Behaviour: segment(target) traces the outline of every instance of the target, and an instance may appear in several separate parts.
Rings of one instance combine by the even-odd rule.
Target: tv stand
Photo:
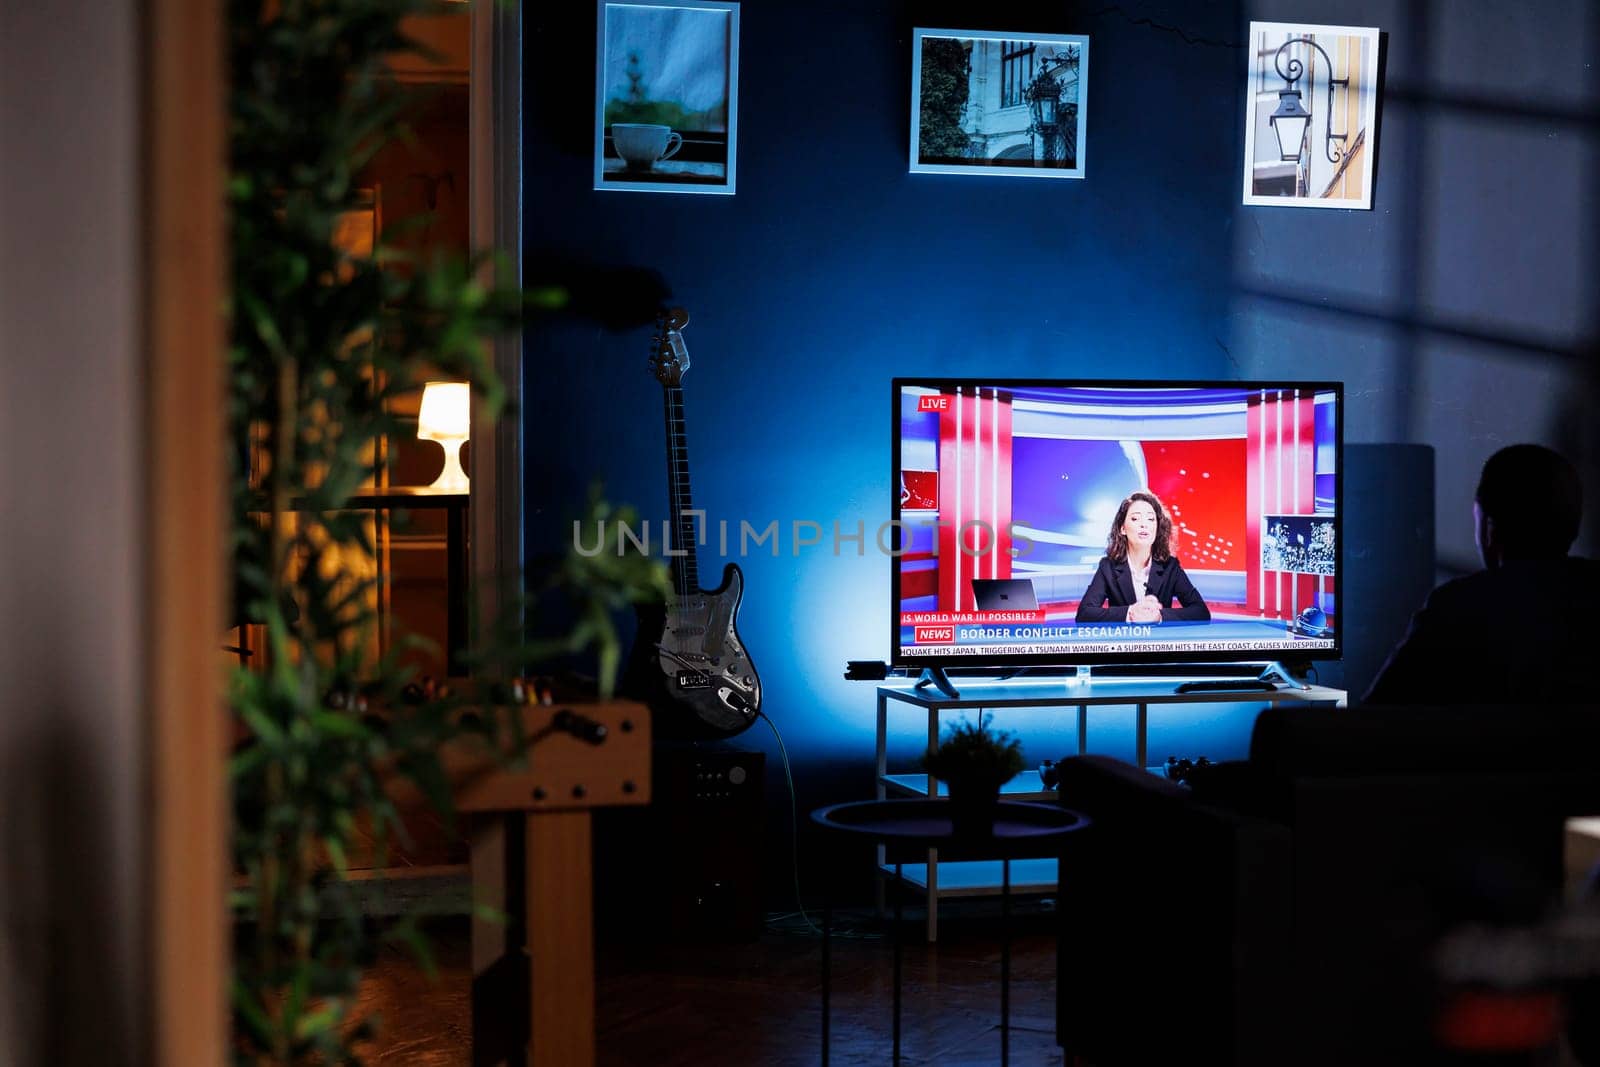
[[[941,716],[952,713],[994,714],[998,726],[1008,708],[1058,708],[1063,713],[1059,724],[1075,737],[1078,756],[1087,753],[1089,708],[1097,708],[1110,715],[1132,715],[1134,733],[1133,765],[1159,774],[1163,768],[1148,765],[1147,738],[1151,708],[1198,706],[1206,703],[1275,706],[1344,706],[1346,692],[1318,685],[1260,690],[1178,692],[1179,677],[1160,679],[1125,677],[1094,678],[1082,667],[1071,677],[1000,682],[979,677],[962,678],[961,696],[953,696],[939,684],[944,671],[929,667],[915,685],[907,678],[876,689],[876,798],[948,796],[948,787],[922,770],[893,773],[889,763],[889,709],[907,710],[925,725],[925,745],[932,748],[940,742]],[[940,861],[937,849],[928,849],[923,862],[905,864],[898,875],[906,887],[922,894],[927,903],[926,931],[929,942],[936,939],[939,899],[985,894],[999,891],[1003,877],[999,862]],[[1056,892],[1057,872],[1054,859],[1013,860],[1010,889],[1013,894]],[[1056,791],[1045,789],[1038,770],[1025,770],[1001,788],[1005,800],[1060,802]],[[880,845],[878,857],[880,907],[885,879],[894,877],[897,869]],[[1204,676],[1203,664],[1194,673]]]
[[[1226,682],[1236,681],[1235,689],[1242,691],[1276,688],[1275,681],[1287,688],[1308,691],[1312,686],[1297,677],[1280,660],[1262,663],[1258,672],[1252,677],[1248,672],[1256,664],[1238,664],[1244,669],[1235,674],[1228,671],[1229,665],[1179,664],[1132,665],[1106,672],[1107,676],[1158,683],[1157,679],[1163,676],[1193,677],[1198,674],[1208,676],[1204,683],[1186,683],[1178,687],[1177,692],[1223,691],[1231,687]],[[923,667],[913,687],[918,692],[931,686],[949,700],[961,700],[961,695],[944,667]],[[1105,668],[1068,667],[1060,679],[1064,686],[1076,686],[1099,674]],[[973,679],[977,683],[991,685],[1008,680],[1028,670],[1024,668],[995,680]],[[1210,678],[1209,670],[1223,671],[1222,677]]]
[[[920,690],[930,685],[952,700],[960,700],[960,694],[951,681],[944,668],[936,667],[924,667],[913,688]]]
[[[1280,680],[1284,688],[1306,690],[1310,688],[1309,684],[1295,678],[1283,664],[1276,661],[1265,665],[1256,677],[1237,676],[1207,679],[1182,683],[1176,689],[1176,693],[1270,691],[1278,689]]]
[[[1288,668],[1280,661],[1272,661],[1265,664],[1257,680],[1264,682],[1270,682],[1275,676],[1283,681],[1288,687],[1301,690],[1307,690],[1311,688],[1309,684],[1294,676]]]

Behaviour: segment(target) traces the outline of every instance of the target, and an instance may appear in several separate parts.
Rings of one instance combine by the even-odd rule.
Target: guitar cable
[[[812,932],[820,936],[822,931],[806,912],[801,894],[799,876],[797,795],[792,776],[790,763],[783,740],[775,724],[763,710],[756,713],[766,723],[776,739],[781,757],[790,799],[791,817],[791,865],[795,898],[799,915]]]
[[[774,722],[762,711],[757,711],[757,716],[765,721],[778,743],[791,803],[791,867],[793,875],[793,888],[798,911],[766,917],[766,925],[779,933],[804,933],[800,928],[785,930],[775,925],[779,922],[799,916],[812,934],[820,937],[822,932],[804,908],[799,879],[797,795],[785,746]],[[834,914],[835,923],[830,936],[835,940],[851,940],[880,941],[883,935],[877,931],[866,932],[854,924],[841,921],[844,915],[836,908]]]

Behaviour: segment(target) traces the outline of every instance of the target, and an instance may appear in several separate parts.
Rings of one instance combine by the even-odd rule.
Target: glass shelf
[[[1044,789],[1038,770],[1025,770],[1001,787],[1001,797],[1011,800],[1025,800],[1054,801],[1057,797],[1056,791]],[[920,773],[882,775],[880,780],[890,793],[908,796],[923,797],[927,795],[927,775]],[[948,784],[940,780],[937,784],[937,796],[948,797]]]
[[[1002,883],[1002,862],[998,860],[979,860],[975,861],[944,861],[937,863],[938,893],[940,897],[991,896],[998,892]],[[1011,859],[1011,891],[1015,894],[1055,893],[1058,881],[1058,861],[1053,858]],[[927,863],[907,863],[902,865],[902,880],[924,893],[928,887]],[[880,863],[880,870],[891,879],[895,872],[893,863]]]

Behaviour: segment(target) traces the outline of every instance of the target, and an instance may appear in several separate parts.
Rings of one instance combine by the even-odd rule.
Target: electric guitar
[[[682,331],[689,318],[682,308],[674,308],[659,315],[649,363],[654,376],[663,385],[671,535],[669,544],[673,591],[658,618],[641,616],[639,649],[652,677],[651,694],[668,706],[665,721],[657,721],[662,732],[729,737],[753,724],[760,708],[760,679],[736,629],[737,614],[745,586],[742,571],[735,562],[725,565],[720,586],[711,591],[699,587],[695,548],[704,538],[704,520],[697,524],[691,500],[682,385],[682,378],[690,366]]]

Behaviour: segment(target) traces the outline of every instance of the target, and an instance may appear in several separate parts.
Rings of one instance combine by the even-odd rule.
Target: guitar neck
[[[682,386],[664,385],[664,397],[671,546],[675,554],[670,561],[675,590],[681,597],[692,594],[699,589],[696,556],[696,517],[689,513],[693,507],[692,501]]]

